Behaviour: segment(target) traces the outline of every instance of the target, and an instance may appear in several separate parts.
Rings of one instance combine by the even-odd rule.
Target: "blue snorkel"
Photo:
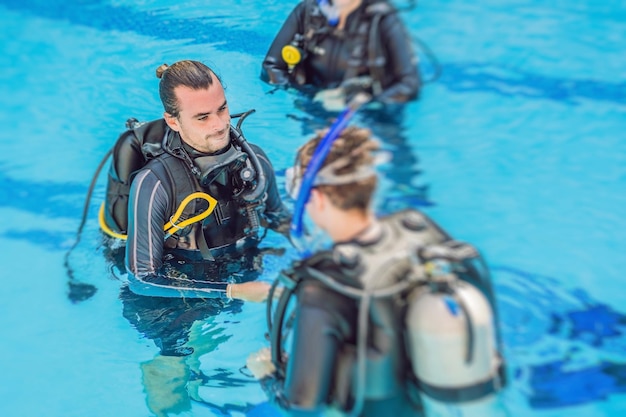
[[[301,239],[303,232],[303,219],[305,207],[307,202],[317,174],[329,152],[335,140],[347,125],[353,115],[360,107],[371,99],[371,95],[364,93],[360,93],[355,95],[346,108],[343,110],[329,129],[328,133],[322,139],[315,150],[310,161],[304,173],[295,205],[291,225],[291,236],[296,239]]]

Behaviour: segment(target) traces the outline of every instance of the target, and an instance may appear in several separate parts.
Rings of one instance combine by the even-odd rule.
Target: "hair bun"
[[[168,64],[165,63],[161,65],[156,69],[156,74],[157,78],[161,79],[164,72],[169,68]]]

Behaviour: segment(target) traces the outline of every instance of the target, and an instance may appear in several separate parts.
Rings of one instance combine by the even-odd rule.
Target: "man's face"
[[[179,133],[183,141],[198,151],[210,153],[221,150],[230,143],[230,116],[223,88],[217,79],[208,89],[195,90],[184,86],[179,86],[174,89],[178,101],[179,113],[178,117],[174,117],[165,112],[165,120],[170,127]]]

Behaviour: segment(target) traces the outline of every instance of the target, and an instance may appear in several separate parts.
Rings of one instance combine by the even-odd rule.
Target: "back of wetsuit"
[[[285,372],[285,381],[282,395],[275,395],[287,407],[309,410],[317,409],[329,404],[346,411],[360,403],[366,415],[377,415],[381,407],[395,406],[393,415],[414,415],[421,402],[412,389],[414,378],[410,364],[424,356],[406,350],[405,337],[416,328],[421,332],[421,326],[403,326],[407,310],[411,305],[415,289],[427,288],[421,276],[422,266],[418,259],[418,252],[425,248],[438,252],[441,247],[457,247],[451,237],[424,214],[413,210],[406,210],[381,219],[378,232],[372,228],[369,238],[335,245],[332,251],[320,253],[296,264],[293,269],[283,272],[290,282],[295,283],[298,296],[295,330],[292,348]],[[476,286],[490,300],[494,299],[488,275],[461,256],[463,267],[460,279]],[[437,317],[419,316],[437,327]],[[365,321],[359,318],[359,312],[366,312]],[[278,317],[273,327],[280,326],[281,321]],[[312,345],[310,337],[315,337],[316,343]],[[279,362],[276,368],[283,369]]]

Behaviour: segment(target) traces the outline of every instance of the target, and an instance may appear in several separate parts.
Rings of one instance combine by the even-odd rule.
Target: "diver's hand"
[[[265,282],[253,281],[254,282],[237,283],[229,284],[229,288],[230,296],[234,299],[240,299],[245,301],[262,302],[267,299],[271,285]]]
[[[256,379],[261,379],[273,373],[276,369],[274,365],[271,360],[271,352],[269,348],[266,347],[261,349],[257,352],[250,354],[246,362],[247,367]]]
[[[346,106],[346,101],[345,90],[340,87],[338,88],[321,90],[314,95],[313,101],[319,101],[327,111],[342,111]]]

